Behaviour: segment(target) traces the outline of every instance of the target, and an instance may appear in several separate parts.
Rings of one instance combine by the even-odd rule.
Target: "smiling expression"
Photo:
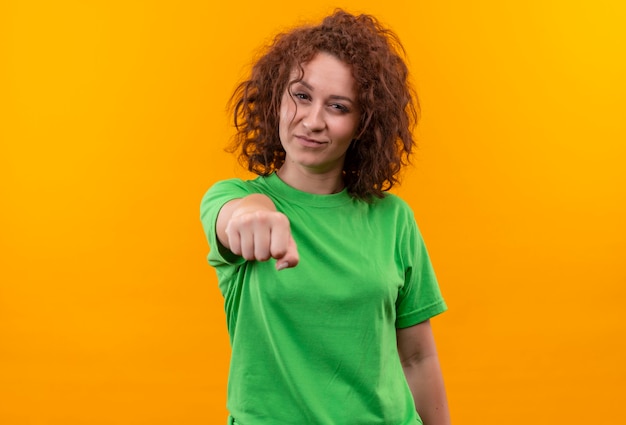
[[[293,174],[296,169],[307,174],[325,174],[337,177],[341,176],[346,152],[357,131],[360,116],[354,79],[350,67],[332,55],[321,52],[302,66],[304,72],[301,81],[290,83],[282,96],[280,114],[279,134],[282,145],[286,153],[285,161],[281,169],[281,176]],[[296,79],[298,73],[295,69],[291,78]]]

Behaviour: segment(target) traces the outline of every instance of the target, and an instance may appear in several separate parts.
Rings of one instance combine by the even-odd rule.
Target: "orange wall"
[[[222,149],[232,131],[223,107],[255,48],[282,26],[330,11],[332,2],[221,2],[212,8],[207,1],[7,1],[0,6],[0,424],[223,424],[228,348],[222,307],[213,272],[205,262],[207,248],[198,219],[198,205],[203,192],[217,179],[243,174]],[[343,7],[374,13],[399,33],[407,49],[424,111],[415,166],[399,191],[415,209],[451,310],[434,321],[455,424],[624,423],[626,300],[626,60],[624,55],[626,7],[622,1],[407,1],[348,0]]]

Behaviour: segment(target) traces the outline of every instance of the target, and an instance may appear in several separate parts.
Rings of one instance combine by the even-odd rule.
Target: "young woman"
[[[370,15],[355,16],[339,9],[316,26],[303,26],[277,36],[253,68],[250,77],[236,89],[232,101],[237,132],[233,148],[250,170],[260,176],[252,180],[230,179],[213,184],[201,202],[201,218],[210,247],[209,262],[215,269],[223,296],[232,351],[228,390],[229,423],[248,425],[314,424],[325,425],[431,425],[450,424],[443,381],[429,319],[447,309],[410,207],[398,197],[386,192],[393,186],[414,145],[411,129],[417,118],[417,103],[409,86],[402,47],[396,36]]]

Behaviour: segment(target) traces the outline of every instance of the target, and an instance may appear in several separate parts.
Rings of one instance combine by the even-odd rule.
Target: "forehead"
[[[315,55],[312,59],[293,68],[291,75],[291,83],[301,81],[315,90],[339,90],[345,94],[355,94],[356,90],[356,83],[352,73],[352,68],[347,64],[329,53],[321,52]]]

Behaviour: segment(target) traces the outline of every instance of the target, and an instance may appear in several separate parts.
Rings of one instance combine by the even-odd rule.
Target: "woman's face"
[[[279,134],[282,145],[286,153],[285,162],[281,168],[282,172],[292,171],[295,166],[308,173],[327,174],[341,173],[347,149],[355,136],[359,122],[360,112],[357,102],[356,84],[349,66],[332,55],[320,52],[310,61],[303,65],[304,74],[302,80],[294,84],[289,85],[282,96],[280,112]],[[297,75],[297,69],[292,72],[294,80]]]

